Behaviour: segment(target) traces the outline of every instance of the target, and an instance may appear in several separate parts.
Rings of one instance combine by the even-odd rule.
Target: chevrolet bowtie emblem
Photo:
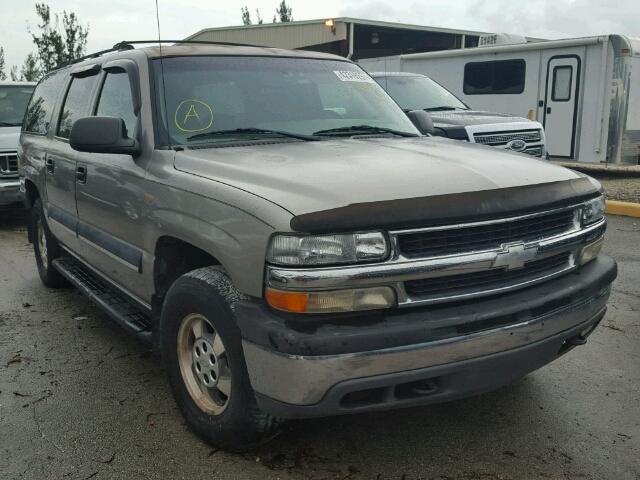
[[[524,243],[518,243],[516,244],[506,244],[502,245],[502,251],[497,254],[493,264],[493,268],[498,268],[503,267],[507,270],[522,269],[527,262],[537,257],[539,247],[535,246],[526,247]]]

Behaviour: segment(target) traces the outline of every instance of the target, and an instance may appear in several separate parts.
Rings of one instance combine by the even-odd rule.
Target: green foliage
[[[241,7],[243,25],[250,25],[253,23],[251,17],[250,13],[247,6],[243,6],[245,7]],[[263,24],[263,20],[260,15],[259,9],[256,9],[256,14],[257,24]]]
[[[252,23],[250,13],[247,6],[245,6],[241,8],[242,16],[242,21],[243,25],[251,25]]]
[[[38,71],[45,73],[59,65],[71,61],[83,55],[85,51],[89,31],[89,27],[81,25],[75,13],[62,12],[62,28],[60,28],[60,14],[51,14],[50,7],[44,3],[37,3],[35,6],[37,15],[40,19],[36,32],[29,30],[37,50]]]
[[[3,47],[0,47],[0,81],[2,80],[6,80],[6,74],[4,70],[5,68],[5,60],[4,51]]]
[[[37,81],[41,78],[42,73],[39,67],[37,59],[32,53],[29,53],[26,58],[21,68],[20,73],[20,81]]]
[[[289,22],[293,21],[292,8],[288,6],[285,0],[282,0],[280,4],[276,10],[276,14],[274,17],[273,21],[275,24],[278,20],[281,22]]]

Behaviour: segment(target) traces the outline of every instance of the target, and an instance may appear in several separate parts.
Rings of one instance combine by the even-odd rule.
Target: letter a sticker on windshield
[[[198,132],[207,130],[213,125],[213,109],[207,103],[193,99],[189,99],[181,102],[176,109],[174,117],[174,121],[177,128],[184,132]]]
[[[334,71],[334,73],[341,81],[371,83],[375,83],[375,81],[365,73],[360,71]]]

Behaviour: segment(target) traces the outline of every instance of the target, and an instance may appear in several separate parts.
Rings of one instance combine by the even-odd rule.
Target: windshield
[[[388,92],[404,110],[447,110],[468,109],[468,107],[450,92],[436,82],[425,76],[390,76],[386,77],[379,77],[375,80],[384,87]]]
[[[272,136],[300,138],[322,132],[318,137],[354,135],[362,130],[347,127],[366,127],[361,133],[377,133],[375,128],[412,135],[419,133],[407,117],[383,89],[356,65],[343,61],[272,57],[244,57],[192,56],[186,57],[164,58],[162,68],[158,59],[154,61],[155,83],[158,89],[158,106],[162,116],[162,127],[168,125],[171,144],[191,144],[217,142],[240,138]],[[166,97],[162,98],[162,84],[166,88]],[[325,131],[345,128],[329,133]]]
[[[26,108],[33,92],[34,86],[15,86],[0,86],[0,127],[7,126],[18,126],[22,125],[23,120]]]

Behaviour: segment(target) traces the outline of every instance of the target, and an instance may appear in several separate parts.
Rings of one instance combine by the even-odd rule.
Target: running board
[[[99,276],[83,266],[81,262],[71,257],[61,257],[52,262],[54,267],[71,283],[83,293],[120,325],[140,339],[146,342],[151,342],[151,320],[148,314],[133,304],[120,292]]]

